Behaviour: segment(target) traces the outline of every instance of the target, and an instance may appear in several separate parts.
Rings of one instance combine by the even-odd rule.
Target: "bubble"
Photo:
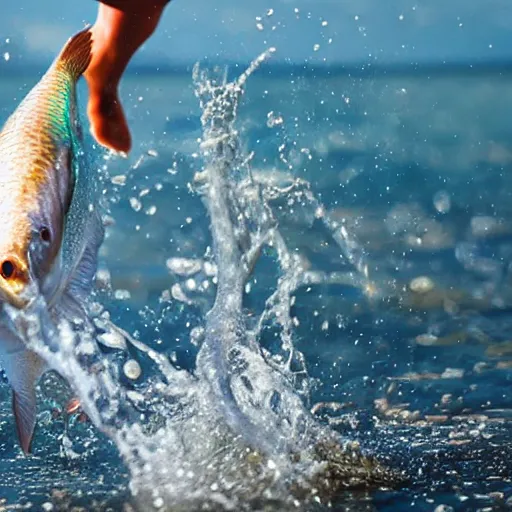
[[[179,283],[175,283],[171,288],[171,294],[174,299],[184,303],[190,303],[190,301],[183,291]]]
[[[202,267],[202,261],[198,259],[189,259],[176,257],[174,258],[170,258],[166,261],[166,265],[169,270],[174,273],[178,275],[185,276],[189,276],[196,273],[200,271]]]
[[[114,294],[115,299],[120,300],[129,300],[131,297],[131,295],[129,291],[124,289],[117,289]]]
[[[129,200],[131,206],[133,210],[137,212],[141,210],[142,206],[142,204],[139,199],[135,198],[136,197],[131,197]]]
[[[111,275],[109,270],[107,269],[100,269],[96,272],[96,276],[95,278],[97,286],[101,288],[107,288],[110,286],[111,280]]]
[[[433,200],[434,205],[437,211],[441,213],[445,214],[449,212],[451,208],[451,198],[447,191],[441,190],[434,195]]]
[[[125,338],[119,333],[114,331],[110,331],[112,332],[108,332],[101,334],[98,338],[101,343],[107,347],[116,349],[125,350],[126,346]]]
[[[263,31],[264,29],[264,27],[262,23],[258,22],[256,25],[256,27],[259,31]]]
[[[278,114],[274,113],[274,111],[270,111],[267,115],[267,126],[270,128],[283,124],[284,121],[282,116]]]
[[[420,277],[413,278],[409,284],[409,287],[413,292],[422,294],[431,291],[435,286],[433,280],[426,276],[420,276]]]
[[[190,278],[191,279],[187,279],[186,283],[185,283],[188,290],[192,291],[196,290],[197,286],[196,282],[194,279]]]
[[[111,179],[112,184],[116,185],[123,186],[126,184],[126,175],[115,175],[117,176],[113,176]]]
[[[5,52],[3,55],[3,57],[6,62],[10,60],[10,56],[9,52]]]
[[[126,377],[132,380],[137,380],[140,376],[142,372],[139,363],[133,359],[128,359],[123,366],[123,371]]]
[[[318,44],[314,44],[313,48],[313,52],[314,50],[315,52],[319,50],[320,49],[320,45]]]
[[[216,276],[217,274],[217,266],[214,264],[209,262],[205,262],[204,265],[204,270],[207,276],[212,277]]]
[[[205,331],[203,327],[194,327],[190,332],[190,339],[191,343],[195,346],[200,346],[202,342],[204,339]]]

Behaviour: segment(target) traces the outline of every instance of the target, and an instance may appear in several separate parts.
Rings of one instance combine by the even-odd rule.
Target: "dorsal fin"
[[[90,31],[90,25],[70,38],[55,61],[54,67],[69,74],[73,79],[77,80],[86,70],[91,60],[92,55],[91,51],[92,47],[92,35]]]

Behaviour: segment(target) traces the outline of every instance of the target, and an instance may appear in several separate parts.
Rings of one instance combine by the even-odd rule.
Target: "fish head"
[[[55,199],[58,195],[50,182],[33,183],[27,182],[23,187],[11,190],[3,190],[0,195],[0,299],[18,309],[24,309],[44,286],[49,276],[54,274],[63,236],[64,222],[63,205]]]
[[[23,308],[29,303],[36,290],[28,268],[27,262],[20,258],[13,250],[8,254],[2,257],[2,262],[0,266],[0,297],[6,302],[12,306],[18,308]]]

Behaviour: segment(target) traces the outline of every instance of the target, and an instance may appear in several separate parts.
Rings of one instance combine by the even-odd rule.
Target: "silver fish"
[[[50,68],[6,122],[0,134],[0,295],[2,302],[19,310],[27,307],[38,292],[45,297],[52,317],[56,320],[86,318],[85,304],[91,291],[97,264],[97,254],[104,237],[104,231],[97,205],[97,176],[88,163],[82,147],[82,136],[76,100],[76,83],[87,67],[91,58],[92,35],[86,28],[70,39]],[[44,361],[26,347],[4,310],[0,325],[0,362],[13,389],[13,407],[20,444],[25,453],[30,452],[36,419],[36,383],[46,369]]]

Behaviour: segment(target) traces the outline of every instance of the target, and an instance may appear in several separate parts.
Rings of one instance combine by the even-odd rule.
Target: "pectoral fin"
[[[94,283],[94,278],[97,267],[97,259],[98,251],[104,237],[104,229],[101,218],[98,213],[94,213],[91,219],[86,231],[83,235],[86,242],[82,252],[78,257],[78,262],[67,263],[65,267],[67,269],[71,266],[67,280],[61,283],[61,288],[54,295],[50,301],[50,308],[57,319],[65,318],[70,321],[77,319],[88,322],[86,305],[92,290]]]
[[[33,387],[25,393],[21,394],[13,390],[13,397],[12,402],[14,415],[16,424],[16,428],[20,444],[25,454],[29,454],[31,451],[31,447],[36,421],[36,411],[37,413],[35,387]]]
[[[16,426],[20,444],[25,454],[30,453],[31,444],[35,427],[37,410],[36,391],[35,387],[38,380],[42,374],[45,368],[45,362],[36,354],[27,350],[23,350],[11,355],[7,358],[7,364],[5,368],[7,376],[13,390],[13,396],[12,403]]]

